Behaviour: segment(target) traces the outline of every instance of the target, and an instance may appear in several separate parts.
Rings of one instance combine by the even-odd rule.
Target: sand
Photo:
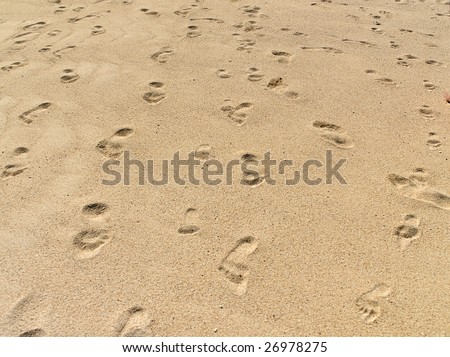
[[[0,335],[9,336],[449,336],[450,141],[449,134],[450,105],[444,98],[450,87],[449,57],[450,9],[443,1],[363,1],[123,0],[2,0],[0,6],[0,211]],[[104,185],[103,162],[113,159],[123,162],[125,153],[142,161],[171,159],[178,150],[182,157],[195,150],[202,163],[213,158],[223,163],[236,159],[252,164],[270,150],[275,160],[292,160],[299,165],[310,158],[325,162],[327,149],[335,160],[347,159],[340,172],[347,183],[285,185],[279,174],[275,186],[242,172],[244,183],[179,185],[171,181],[166,185],[139,184],[134,176],[129,185]],[[312,168],[312,176],[319,177],[324,169]]]

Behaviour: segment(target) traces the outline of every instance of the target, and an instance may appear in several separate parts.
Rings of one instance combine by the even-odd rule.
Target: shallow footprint
[[[99,35],[105,33],[106,31],[104,27],[100,25],[97,25],[92,28],[91,33],[93,35]]]
[[[219,69],[216,71],[216,75],[220,78],[224,79],[228,78],[231,78],[231,76],[227,70],[223,69]]]
[[[82,209],[82,214],[89,218],[98,218],[102,216],[109,211],[109,207],[107,204],[99,202],[95,202],[97,203],[93,203],[85,205]]]
[[[399,242],[401,250],[402,251],[406,250],[414,240],[420,238],[420,232],[419,227],[420,223],[420,219],[414,215],[409,214],[404,217],[402,222],[398,225],[395,231],[395,235]]]
[[[143,337],[148,335],[152,322],[146,310],[139,306],[134,306],[129,309],[123,312],[118,319],[116,329],[116,335],[124,337]]]
[[[255,82],[260,81],[264,78],[264,74],[261,73],[259,69],[255,67],[252,67],[247,70],[248,75],[247,79],[252,82]]]
[[[381,305],[381,301],[389,296],[391,292],[391,288],[387,285],[382,283],[375,285],[373,289],[366,293],[362,295],[356,300],[356,304],[359,309],[359,313],[362,320],[367,324],[373,323],[381,316],[382,312]]]
[[[7,72],[14,70],[20,67],[22,67],[28,64],[28,62],[24,61],[15,61],[8,65],[4,66],[0,68],[2,71]]]
[[[43,329],[37,328],[35,329],[29,330],[24,332],[19,335],[19,337],[41,337],[45,336],[45,332]]]
[[[249,270],[247,265],[248,257],[258,249],[258,242],[256,238],[251,236],[247,236],[239,240],[234,248],[228,253],[219,266],[219,271],[223,272],[226,279],[233,293],[237,295],[243,295],[247,291]]]
[[[34,121],[33,120],[37,118],[39,114],[45,111],[49,108],[51,107],[52,103],[50,102],[44,102],[31,109],[26,111],[23,113],[19,115],[19,120],[23,121],[26,124],[30,124]]]
[[[429,135],[429,137],[427,141],[427,146],[428,146],[430,150],[435,150],[439,149],[443,145],[438,135],[434,132],[430,132]]]
[[[124,139],[134,134],[134,129],[130,128],[123,128],[116,131],[111,137],[101,140],[96,146],[96,150],[105,156],[114,159],[119,157],[122,155],[124,148],[123,143]]]
[[[405,177],[395,174],[388,175],[388,179],[399,191],[405,197],[430,204],[441,209],[450,210],[450,195],[444,192],[438,190],[433,187],[429,186],[428,174],[422,169],[416,169],[409,177]]]
[[[248,186],[254,187],[258,186],[264,182],[264,173],[261,166],[258,165],[260,161],[256,155],[250,153],[246,153],[241,156],[242,164],[242,170],[243,174],[241,184]]]
[[[433,110],[427,105],[423,105],[419,110],[420,113],[424,118],[429,119],[433,119],[440,113],[438,113]]]
[[[79,75],[75,73],[72,69],[66,69],[64,70],[63,71],[64,74],[63,74],[60,79],[62,83],[71,83],[76,81],[79,79]]]
[[[151,55],[151,59],[152,59],[159,63],[166,63],[170,56],[171,56],[174,54],[174,50],[171,48],[167,46],[163,47],[158,51]]]
[[[276,57],[279,63],[288,63],[292,61],[292,57],[294,56],[288,52],[276,50],[274,50],[270,53]]]
[[[355,146],[352,140],[340,126],[330,123],[323,121],[314,121],[312,125],[316,129],[320,131],[320,136],[326,141],[334,145],[339,148],[345,149],[349,149]]]
[[[111,240],[111,231],[104,229],[86,229],[78,233],[73,239],[73,244],[76,250],[75,253],[75,258],[81,260],[90,259],[98,255],[105,244],[109,243]]]
[[[247,110],[253,107],[253,104],[249,102],[244,102],[234,107],[230,105],[225,105],[221,107],[221,110],[228,113],[227,116],[239,125],[243,125],[246,121],[248,116],[246,112],[246,110]]]
[[[199,232],[200,229],[198,225],[198,211],[194,208],[188,208],[185,214],[185,221],[183,225],[178,229],[178,233],[185,235],[193,235]]]
[[[0,175],[1,180],[2,179],[7,179],[18,175],[22,173],[29,168],[28,167],[28,166],[17,164],[6,164]]]

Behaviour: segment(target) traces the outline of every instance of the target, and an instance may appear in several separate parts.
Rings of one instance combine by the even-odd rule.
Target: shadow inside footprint
[[[349,149],[355,146],[351,139],[340,126],[330,123],[323,121],[314,121],[312,125],[316,129],[320,130],[320,136],[326,141],[334,145],[339,148],[345,149]]]
[[[111,238],[111,234],[108,230],[102,229],[88,229],[82,231],[76,235],[73,239],[73,244],[76,249],[75,257],[80,260],[93,258],[100,253],[100,251],[104,245],[110,242]]]
[[[237,295],[241,295],[245,293],[247,289],[249,269],[247,265],[248,256],[255,252],[258,246],[258,242],[256,238],[251,236],[247,236],[239,240],[234,248],[228,253],[219,266],[219,271],[223,272],[225,277],[228,282],[233,293]]]

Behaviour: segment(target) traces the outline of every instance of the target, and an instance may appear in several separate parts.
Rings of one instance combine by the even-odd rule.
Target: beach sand
[[[388,1],[132,0],[2,0],[0,6],[0,335],[9,336],[449,336],[450,105],[444,98],[450,87],[450,8],[441,1]],[[333,155],[333,161],[346,160],[339,171],[347,184],[334,180],[330,183],[285,185],[284,176],[293,176],[293,167],[273,185],[245,174],[243,185],[238,178],[230,185],[176,184],[170,172],[168,185],[139,184],[135,174],[129,184],[106,185],[101,181],[110,178],[101,168],[106,160],[123,160],[125,153],[142,162],[170,160],[177,151],[183,157],[196,150],[201,163],[210,158],[225,164],[233,159],[253,163],[269,152],[276,161],[291,160],[300,168],[306,160],[319,160],[324,166],[310,169],[312,178],[323,177],[327,151]],[[196,167],[198,177],[210,166]]]

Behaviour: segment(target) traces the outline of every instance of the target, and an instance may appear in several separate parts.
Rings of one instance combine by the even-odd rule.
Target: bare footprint
[[[169,58],[173,55],[175,51],[171,48],[167,46],[163,47],[158,51],[151,55],[151,59],[159,63],[166,63]]]
[[[19,115],[19,120],[20,120],[26,124],[30,124],[42,113],[46,111],[51,107],[52,103],[50,102],[44,102],[31,109],[26,111],[23,113]]]
[[[5,72],[8,72],[24,66],[28,64],[28,62],[26,61],[15,61],[8,65],[2,66],[0,69]]]
[[[24,332],[19,335],[19,337],[41,337],[45,336],[45,332],[44,330],[40,328],[36,328],[36,329],[29,330]]]
[[[419,228],[420,223],[420,219],[414,215],[409,214],[404,217],[402,222],[396,227],[395,231],[395,235],[398,239],[401,251],[404,251],[409,248],[410,244],[415,240],[419,239],[421,234]]]
[[[128,337],[144,337],[149,335],[150,328],[153,323],[145,309],[139,306],[134,306],[123,312],[120,316],[119,316],[115,330],[117,336]]]
[[[73,239],[73,245],[75,249],[74,255],[76,259],[81,260],[90,259],[98,255],[103,247],[111,241],[112,235],[110,231],[105,229],[87,229],[82,231],[75,235]]]
[[[163,90],[164,84],[163,82],[154,81],[149,83],[149,88],[150,86],[151,90],[143,95],[143,99],[147,102],[153,105],[159,104],[162,101],[167,97],[165,91]]]
[[[236,49],[239,51],[246,51],[249,53],[251,52],[256,44],[256,41],[252,39],[243,39],[239,41],[239,45]]]
[[[272,55],[276,57],[278,62],[281,63],[289,63],[292,61],[293,55],[288,52],[276,50],[271,51]]]
[[[429,204],[441,209],[450,210],[450,195],[444,192],[440,191],[429,185],[429,174],[422,169],[415,169],[413,173],[408,176],[410,177],[405,177],[395,174],[388,175],[388,179],[399,191],[402,195],[408,198]]]
[[[134,129],[130,128],[123,128],[116,131],[111,137],[101,140],[96,146],[96,150],[105,156],[114,159],[119,157],[122,155],[124,148],[124,140],[128,137],[134,134]]]
[[[109,211],[109,207],[107,204],[99,202],[95,202],[95,203],[88,204],[83,207],[82,210],[83,215],[89,218],[98,218],[103,216]]]
[[[320,134],[319,135],[326,141],[334,145],[339,148],[345,149],[349,149],[355,146],[352,140],[340,126],[328,122],[322,121],[314,121],[312,125],[315,129],[319,130]]]
[[[424,118],[429,119],[434,119],[439,113],[433,110],[427,105],[423,105],[419,110],[419,112]]]
[[[242,170],[243,174],[241,182],[242,185],[253,187],[256,187],[260,185],[264,182],[264,174],[262,166],[258,165],[260,160],[256,155],[250,153],[246,153],[241,156],[242,166]]]
[[[230,105],[225,105],[221,107],[221,110],[227,113],[227,116],[232,120],[239,125],[243,125],[246,121],[248,116],[246,112],[249,109],[253,107],[253,104],[249,102],[244,102],[234,107]]]
[[[436,150],[443,146],[442,142],[439,137],[435,132],[430,132],[429,135],[427,142],[427,146],[428,146],[430,150]]]
[[[229,72],[225,69],[218,69],[216,72],[217,77],[224,79],[231,78],[231,76]]]
[[[194,155],[194,157],[200,160],[208,160],[214,157],[214,153],[211,146],[208,144],[202,144],[195,150]]]
[[[428,80],[424,80],[423,83],[424,88],[428,91],[433,91],[439,88],[437,85],[435,85],[429,81]]]
[[[7,179],[19,175],[29,168],[27,166],[19,164],[8,164],[6,165],[5,165],[1,173],[0,174],[0,178],[3,179]]]
[[[375,78],[375,80],[379,82],[380,83],[387,85],[398,86],[398,84],[392,79],[379,74],[374,70],[368,69],[370,70],[366,70],[365,73]]]
[[[339,54],[343,53],[343,51],[339,49],[334,48],[332,47],[322,46],[320,47],[300,47],[301,49],[309,51],[322,51],[328,53],[332,53]]]
[[[192,25],[190,26],[188,26],[188,31],[186,36],[189,38],[193,38],[200,37],[202,35],[200,31],[199,30],[198,26]]]
[[[156,11],[153,11],[147,8],[141,8],[140,11],[142,12],[146,15],[150,16],[159,17],[160,15],[160,13]]]
[[[104,27],[100,25],[96,25],[92,28],[91,33],[93,36],[97,35],[104,34],[106,31]]]
[[[250,67],[247,71],[248,75],[247,79],[252,82],[256,82],[260,81],[264,78],[264,74],[262,74],[258,68],[254,67]]]
[[[359,309],[359,313],[362,320],[364,322],[367,324],[372,324],[380,317],[382,313],[381,304],[382,300],[386,299],[391,293],[391,288],[387,285],[382,283],[374,286],[374,288],[368,292],[362,295],[356,300],[356,304]]]
[[[62,83],[71,83],[76,81],[79,79],[79,75],[75,73],[72,69],[66,69],[64,70],[63,71],[64,74],[63,74],[60,79]]]
[[[178,233],[185,235],[193,235],[199,232],[200,228],[198,225],[199,218],[198,215],[198,211],[194,208],[189,208],[185,213],[185,220],[184,222],[178,230]]]
[[[255,252],[258,247],[258,242],[256,238],[251,236],[247,236],[239,240],[234,248],[228,253],[219,266],[219,271],[222,271],[230,288],[235,295],[242,295],[246,293],[248,285],[249,268],[248,267],[248,259],[251,254]]]

